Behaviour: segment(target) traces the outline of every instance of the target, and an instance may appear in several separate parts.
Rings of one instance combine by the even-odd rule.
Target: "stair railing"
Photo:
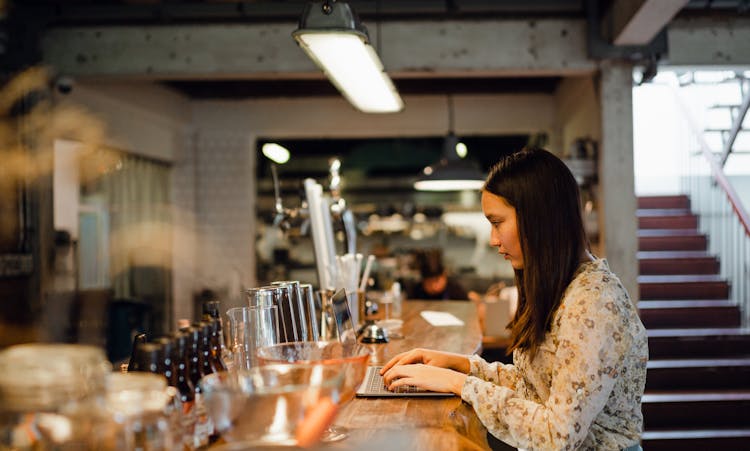
[[[742,310],[742,325],[746,327],[750,326],[750,216],[743,206],[739,197],[725,174],[721,164],[721,157],[712,151],[677,88],[672,86],[674,96],[684,119],[683,124],[689,150],[683,154],[681,184],[684,192],[690,196],[692,211],[700,215],[699,229],[709,237],[709,251],[720,258],[720,273],[730,284],[730,297]]]

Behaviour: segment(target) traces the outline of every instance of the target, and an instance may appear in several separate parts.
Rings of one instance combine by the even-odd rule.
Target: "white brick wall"
[[[173,252],[173,311],[175,320],[183,318],[193,319],[193,308],[192,299],[198,266],[196,262],[196,214],[195,210],[196,200],[196,170],[194,133],[191,128],[182,133],[182,145],[176,154],[174,163],[172,167],[171,192],[172,196]]]
[[[198,129],[194,139],[196,161],[194,174],[196,234],[196,275],[193,289],[209,288],[217,292],[222,303],[222,308],[226,309],[243,304],[241,288],[255,285],[255,234],[256,196],[255,169],[255,137],[243,131]]]

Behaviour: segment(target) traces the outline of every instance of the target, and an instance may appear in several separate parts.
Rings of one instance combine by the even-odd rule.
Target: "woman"
[[[422,349],[417,349],[395,356],[383,368],[384,379],[391,390],[403,385],[413,385],[430,390],[455,393],[472,406],[483,423],[494,436],[515,447],[531,450],[637,450],[642,427],[641,399],[644,389],[648,356],[646,332],[625,289],[603,260],[590,255],[582,222],[578,188],[573,176],[561,160],[543,149],[525,149],[502,159],[490,172],[482,193],[482,210],[491,224],[491,243],[514,268],[519,297],[517,312],[510,324],[512,336],[508,352],[513,352],[513,364],[488,363],[477,356],[466,356]]]

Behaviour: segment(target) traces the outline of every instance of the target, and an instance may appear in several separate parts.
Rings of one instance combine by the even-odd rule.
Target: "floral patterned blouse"
[[[604,258],[582,264],[564,293],[562,302],[553,319],[551,328],[531,362],[526,352],[516,349],[513,355],[513,364],[489,363],[477,356],[469,357],[471,369],[462,390],[462,399],[471,404],[482,422],[494,436],[515,447],[530,450],[620,450],[638,443],[642,430],[641,400],[644,390],[648,356],[647,335],[636,309],[618,278],[610,271]]]

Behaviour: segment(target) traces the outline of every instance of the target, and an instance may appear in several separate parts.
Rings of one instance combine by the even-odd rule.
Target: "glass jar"
[[[101,349],[92,346],[63,344],[25,344],[11,347],[0,352],[0,448],[45,450],[50,449],[116,449],[120,428],[110,417],[104,406],[104,399],[106,375],[112,371],[111,365],[106,359]]]
[[[167,386],[166,379],[160,375],[142,372],[132,372],[130,373],[111,373],[107,379],[107,386],[106,405],[114,420],[123,427],[124,431],[120,445],[120,449],[138,449],[156,451],[173,449],[175,444],[175,435],[179,434],[171,420],[171,416],[175,389]]]

